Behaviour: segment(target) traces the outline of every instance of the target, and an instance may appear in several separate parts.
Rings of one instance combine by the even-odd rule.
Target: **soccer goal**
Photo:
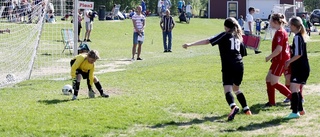
[[[76,45],[74,38],[73,30],[74,26],[71,22],[73,9],[73,0],[34,0],[30,2],[26,0],[14,0],[10,1],[0,1],[0,7],[4,7],[0,20],[0,55],[1,59],[0,66],[0,88],[7,85],[14,84],[29,79],[57,79],[57,80],[70,78],[69,74],[70,70],[69,62],[73,55],[74,44]],[[69,30],[68,32],[63,30]]]

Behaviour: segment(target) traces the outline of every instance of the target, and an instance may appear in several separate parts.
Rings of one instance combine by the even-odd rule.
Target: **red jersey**
[[[286,30],[282,28],[278,30],[277,30],[274,35],[274,37],[272,43],[272,53],[275,50],[278,45],[280,45],[282,47],[282,51],[278,55],[273,58],[272,57],[272,61],[283,62],[285,62],[290,59],[290,49],[288,39],[288,35],[286,31],[284,31]]]

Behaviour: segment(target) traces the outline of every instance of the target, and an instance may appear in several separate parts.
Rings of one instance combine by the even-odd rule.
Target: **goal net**
[[[69,62],[72,57],[74,41],[73,34],[72,14],[73,4],[72,0],[0,0],[0,48],[1,46],[0,55],[1,59],[0,66],[0,87],[20,82],[27,79],[66,79],[70,77],[69,75],[70,67]]]

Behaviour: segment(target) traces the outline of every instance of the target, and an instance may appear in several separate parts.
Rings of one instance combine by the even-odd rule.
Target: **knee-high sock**
[[[74,95],[77,96],[78,96],[79,86],[80,88],[80,82],[75,82],[73,86],[74,90]]]
[[[304,110],[302,100],[303,99],[301,95],[302,95],[300,91],[298,94],[299,96],[298,107],[298,111],[303,111]]]
[[[279,92],[288,98],[291,99],[291,95],[290,97],[291,93],[291,91],[286,87],[283,85],[279,83],[277,83],[273,85],[274,88],[278,90],[279,90]]]
[[[242,107],[243,108],[249,109],[248,108],[245,96],[244,95],[241,91],[239,91],[235,94],[238,94],[236,95],[238,100]]]
[[[299,98],[299,94],[295,92],[296,93],[292,93],[291,105],[292,113],[297,113],[298,111],[298,106]]]
[[[98,82],[93,84],[95,84],[95,86],[99,92],[101,96],[103,93],[103,89],[99,81]]]
[[[276,104],[275,101],[275,90],[273,86],[272,86],[270,82],[266,82],[267,90],[268,98],[269,102],[271,105],[275,105]]]
[[[226,101],[227,101],[229,106],[232,108],[235,106],[234,99],[234,98],[231,92],[227,92],[225,95],[226,97]]]

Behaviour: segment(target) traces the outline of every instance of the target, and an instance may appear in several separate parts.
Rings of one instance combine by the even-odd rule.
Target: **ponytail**
[[[228,33],[232,33],[231,34],[242,42],[243,38],[242,40],[242,29],[238,23],[238,22],[235,18],[231,17],[230,17],[226,19],[224,23],[224,26],[230,29]]]
[[[305,26],[304,26],[301,18],[299,17],[292,17],[290,20],[290,25],[292,25],[296,27],[297,28],[298,28],[300,34],[301,32],[302,38],[303,36],[304,41],[308,41],[309,39],[309,35],[308,37],[307,32]]]

